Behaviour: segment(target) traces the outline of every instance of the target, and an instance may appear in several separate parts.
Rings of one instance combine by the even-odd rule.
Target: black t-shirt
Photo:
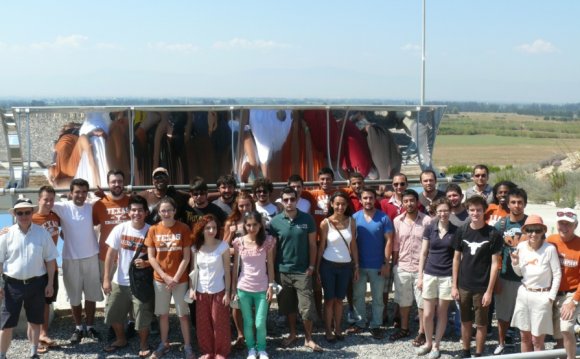
[[[462,252],[462,257],[459,268],[458,282],[458,286],[463,289],[475,292],[485,292],[488,286],[490,275],[492,259],[492,255],[497,254],[501,251],[503,242],[500,233],[494,227],[487,225],[478,230],[472,229],[470,225],[464,225],[455,232],[454,243],[455,251]]]
[[[212,203],[208,203],[207,207],[200,208],[196,207],[192,207],[187,204],[184,211],[185,215],[185,222],[190,228],[206,214],[211,214],[216,217],[218,229],[220,229],[224,226],[227,215],[220,207]]]
[[[161,219],[158,213],[160,198],[155,195],[153,189],[142,191],[138,193],[138,194],[146,199],[149,207],[149,214],[146,219],[145,222],[151,225],[155,224],[161,221]],[[190,197],[187,193],[177,190],[173,186],[169,186],[166,193],[166,197],[171,197],[175,202],[177,207],[174,219],[184,222],[185,218],[184,210]]]

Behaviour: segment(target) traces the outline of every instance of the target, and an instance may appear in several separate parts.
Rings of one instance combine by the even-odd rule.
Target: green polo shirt
[[[308,268],[310,263],[308,234],[316,232],[315,222],[311,215],[298,210],[295,219],[290,218],[283,212],[275,216],[270,223],[270,231],[273,236],[277,238],[276,245],[276,269],[282,273],[304,273]]]

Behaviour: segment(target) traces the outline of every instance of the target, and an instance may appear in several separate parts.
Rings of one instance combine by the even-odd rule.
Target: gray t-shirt
[[[456,214],[452,213],[450,215],[449,220],[454,226],[459,227],[468,222],[469,222],[469,217],[468,213],[466,209],[465,209],[461,212]]]

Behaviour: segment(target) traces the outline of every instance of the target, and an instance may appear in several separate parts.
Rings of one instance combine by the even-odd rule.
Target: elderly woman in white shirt
[[[552,313],[552,305],[558,291],[561,279],[561,270],[558,255],[555,247],[545,241],[546,228],[541,217],[536,215],[530,215],[521,230],[528,239],[519,243],[516,250],[511,254],[512,264],[515,273],[523,277],[519,288],[511,325],[520,329],[521,333],[521,352],[539,351],[544,350],[544,338],[546,334],[553,334]]]

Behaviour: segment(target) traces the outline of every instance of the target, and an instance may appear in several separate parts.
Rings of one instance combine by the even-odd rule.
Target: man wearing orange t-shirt
[[[60,218],[52,210],[56,195],[54,188],[50,186],[42,186],[38,191],[39,200],[38,211],[32,215],[32,222],[41,226],[48,231],[56,247],[59,236]],[[38,349],[38,353],[45,353],[50,347],[54,347],[56,344],[48,335],[49,318],[50,310],[50,304],[56,302],[57,295],[59,287],[58,274],[58,266],[55,266],[56,269],[53,282],[53,296],[45,298],[44,322],[41,326],[39,340],[40,345]]]
[[[110,233],[116,225],[130,220],[129,213],[129,196],[124,193],[124,173],[120,170],[110,170],[107,175],[107,179],[110,193],[93,204],[93,225],[100,226],[99,247],[99,261],[101,281],[104,275],[104,263],[108,248],[106,241]]]
[[[568,208],[557,210],[557,227],[558,233],[552,235],[547,238],[548,242],[556,246],[561,265],[562,273],[562,277],[559,290],[554,305],[553,316],[554,332],[553,336],[557,341],[559,347],[565,347],[568,359],[576,358],[576,340],[574,330],[574,326],[577,317],[580,313],[580,307],[577,305],[580,300],[580,238],[574,232],[578,225],[578,218],[575,210]]]

